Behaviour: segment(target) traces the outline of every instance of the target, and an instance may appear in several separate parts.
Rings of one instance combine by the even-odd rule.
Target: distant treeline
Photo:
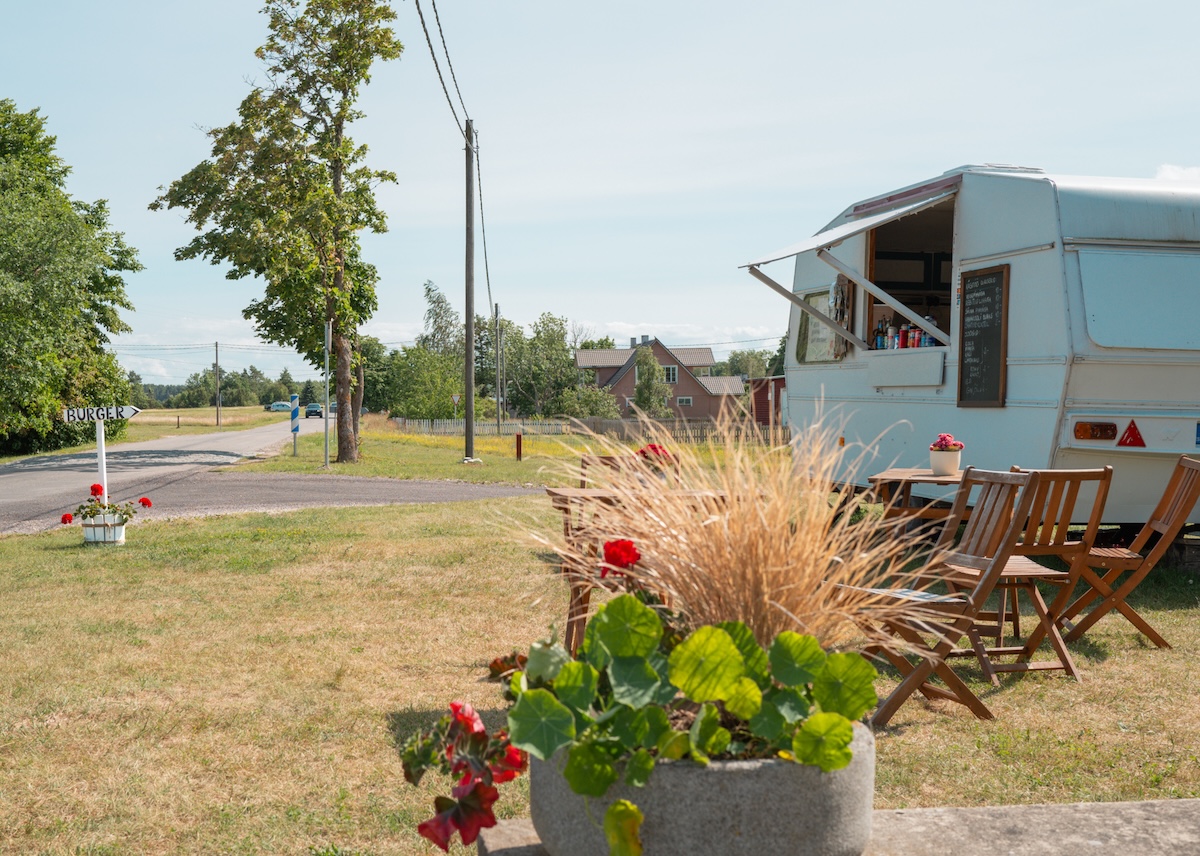
[[[277,379],[272,379],[253,366],[238,372],[220,368],[220,392],[222,405],[229,407],[260,405],[265,406],[277,401],[288,401],[293,393],[299,394],[301,405],[324,399],[320,381],[297,382],[285,368]],[[136,372],[128,372],[132,404],[142,409],[161,408],[189,408],[215,406],[217,393],[216,366],[190,376],[185,384],[145,384]]]

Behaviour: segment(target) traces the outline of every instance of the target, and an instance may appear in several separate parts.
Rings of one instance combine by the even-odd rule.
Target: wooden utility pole
[[[474,204],[475,182],[474,168],[475,144],[473,121],[467,118],[465,127],[466,177],[465,298],[465,452],[465,459],[474,459],[474,266]]]

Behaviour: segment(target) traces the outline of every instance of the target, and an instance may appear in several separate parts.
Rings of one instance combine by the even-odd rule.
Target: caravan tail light
[[[1074,424],[1074,438],[1080,440],[1115,440],[1117,436],[1117,424],[1109,422],[1099,422],[1081,421]]]

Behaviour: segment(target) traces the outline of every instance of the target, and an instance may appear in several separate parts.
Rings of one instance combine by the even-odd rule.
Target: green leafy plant
[[[627,593],[602,606],[588,626],[583,644],[574,659],[554,638],[533,644],[524,671],[512,674],[509,689],[515,701],[508,713],[508,729],[489,736],[462,701],[434,729],[411,737],[400,747],[406,779],[415,784],[433,766],[461,777],[451,797],[438,797],[436,817],[418,827],[422,835],[445,849],[455,828],[467,845],[495,821],[491,808],[498,795],[494,784],[525,769],[524,752],[544,760],[565,752],[563,774],[575,793],[600,798],[614,782],[643,787],[659,762],[685,760],[704,765],[720,759],[773,758],[816,766],[827,772],[845,767],[851,760],[852,723],[876,705],[875,669],[857,653],[826,653],[814,637],[784,630],[764,649],[746,624],[735,621],[698,627],[675,645],[657,611]],[[629,801],[617,800],[606,811],[604,822],[615,852],[636,852],[642,813]]]
[[[74,516],[83,519],[95,518],[107,515],[116,515],[122,524],[126,523],[133,518],[139,507],[149,508],[153,505],[148,497],[142,497],[135,501],[119,502],[105,502],[104,490],[103,485],[97,483],[91,485],[89,498],[77,507]],[[74,518],[70,513],[62,514],[61,521],[64,525],[72,523]]]

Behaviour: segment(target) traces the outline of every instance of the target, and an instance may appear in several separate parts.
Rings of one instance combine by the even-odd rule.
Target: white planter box
[[[99,517],[82,518],[82,523],[85,545],[120,545],[125,543],[125,525],[127,521],[119,515],[106,514]]]

